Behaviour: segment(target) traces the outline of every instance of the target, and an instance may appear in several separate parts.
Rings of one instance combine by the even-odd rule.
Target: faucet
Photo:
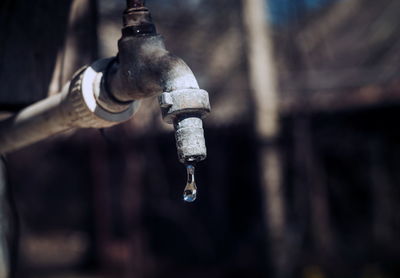
[[[202,120],[210,111],[210,105],[207,91],[200,89],[193,73],[183,60],[169,53],[165,48],[162,37],[158,35],[144,0],[127,0],[127,8],[124,12],[123,21],[122,36],[118,43],[118,53],[116,57],[98,60],[91,65],[78,71],[60,93],[27,107],[11,117],[0,122],[0,154],[7,153],[46,138],[57,133],[78,128],[100,128],[109,127],[130,119],[138,109],[141,99],[157,95],[164,121],[174,125],[177,150],[179,161],[186,164],[197,162],[206,159],[206,150]]]
[[[138,99],[149,96],[158,95],[163,118],[166,122],[174,125],[177,148],[179,160],[183,163],[196,162],[205,159],[206,153],[202,120],[210,111],[210,106],[207,92],[200,89],[195,77],[190,69],[183,60],[169,53],[165,48],[162,37],[157,33],[149,11],[144,5],[144,1],[128,1],[123,17],[122,37],[118,44],[119,53],[108,73],[106,78],[110,93],[119,101],[124,102]]]

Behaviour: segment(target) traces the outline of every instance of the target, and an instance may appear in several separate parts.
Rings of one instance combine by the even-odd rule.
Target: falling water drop
[[[186,166],[187,170],[187,182],[186,186],[184,190],[183,197],[184,201],[189,202],[193,202],[196,200],[197,194],[197,187],[195,181],[195,167],[192,165],[190,164]]]

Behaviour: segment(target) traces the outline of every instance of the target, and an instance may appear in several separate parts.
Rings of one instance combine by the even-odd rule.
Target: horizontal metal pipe
[[[131,118],[138,109],[140,101],[121,104],[116,102],[107,96],[107,93],[103,86],[103,75],[109,64],[112,59],[103,59],[96,62],[90,66],[76,74],[69,86],[65,86],[62,92],[25,108],[16,114],[0,122],[0,154],[7,153],[65,131],[77,128],[102,128],[111,126],[125,121]]]
[[[68,130],[72,128],[68,123],[70,122],[67,116],[63,113],[65,109],[61,107],[67,94],[67,89],[61,93],[48,98],[24,109],[18,113],[0,123],[0,153],[4,153],[12,151],[41,140],[58,133]]]

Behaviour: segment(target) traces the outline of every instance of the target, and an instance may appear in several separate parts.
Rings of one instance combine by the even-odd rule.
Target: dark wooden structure
[[[280,69],[281,73],[282,106],[284,113],[308,111],[328,112],[399,103],[400,97],[400,72],[399,68],[400,58],[400,27],[398,15],[400,10],[400,2],[393,0],[376,1],[366,0],[351,0],[349,1],[334,1],[322,10],[308,14],[300,21],[276,30],[276,49],[279,54],[281,63]]]
[[[59,92],[61,88],[65,83],[78,68],[93,61],[97,54],[96,25],[96,16],[95,1],[89,0],[68,0],[54,1],[48,0],[40,1],[4,0],[0,4],[0,110],[9,110],[13,111],[42,99],[53,93]]]

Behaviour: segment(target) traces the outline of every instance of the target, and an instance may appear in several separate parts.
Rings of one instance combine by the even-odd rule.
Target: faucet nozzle
[[[175,135],[178,157],[180,161],[185,164],[190,163],[197,162],[201,161],[205,159],[207,155],[204,134],[202,119],[195,116],[187,115],[183,118],[178,120],[174,123],[175,131]]]
[[[186,164],[192,162],[196,162],[204,160],[207,156],[202,119],[210,112],[210,105],[207,91],[199,89],[183,89],[164,93],[159,96],[159,101],[163,117],[166,123],[174,123],[177,151],[180,162]]]

